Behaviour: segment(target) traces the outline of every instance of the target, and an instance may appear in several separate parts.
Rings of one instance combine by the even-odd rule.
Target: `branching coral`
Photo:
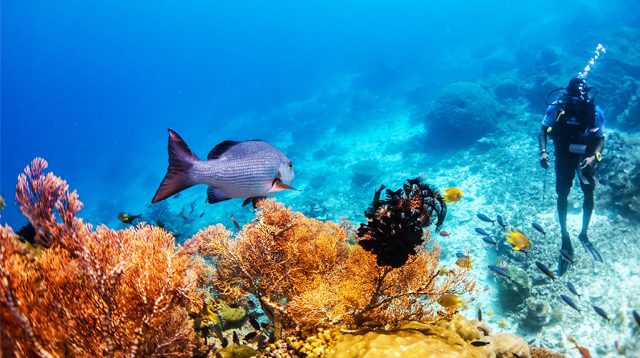
[[[404,265],[398,268],[376,265],[376,257],[359,246],[350,244],[348,234],[342,226],[329,222],[322,222],[291,211],[272,200],[263,200],[260,205],[256,220],[248,224],[233,238],[232,233],[220,225],[207,227],[192,238],[214,267],[214,289],[227,299],[238,301],[251,294],[259,299],[262,307],[276,327],[277,336],[297,326],[311,328],[324,325],[344,324],[356,327],[372,321],[393,327],[407,320],[435,321],[443,317],[450,317],[454,312],[438,312],[434,303],[442,294],[464,294],[475,287],[462,270],[454,269],[440,276],[438,265],[440,251],[437,245],[432,245],[426,236],[423,250],[410,257]]]
[[[28,217],[36,232],[37,247],[21,242],[9,227],[0,227],[0,318],[2,322],[2,351],[7,354],[47,356],[191,356],[194,348],[195,334],[188,316],[188,310],[202,306],[197,287],[201,285],[205,269],[202,261],[191,256],[188,251],[175,246],[173,237],[163,229],[142,224],[134,228],[115,231],[102,226],[94,229],[76,216],[82,205],[75,192],[69,193],[67,183],[51,173],[44,175],[48,163],[37,157],[19,178],[17,189],[17,200],[23,213]]]

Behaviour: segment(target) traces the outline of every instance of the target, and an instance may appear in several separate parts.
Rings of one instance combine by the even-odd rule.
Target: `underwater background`
[[[525,338],[529,343],[574,357],[579,353],[567,339],[570,334],[596,356],[640,356],[639,330],[631,312],[640,309],[640,34],[640,7],[633,1],[521,1],[514,5],[501,1],[436,2],[406,1],[348,1],[296,2],[292,1],[178,2],[162,1],[48,2],[2,1],[0,192],[7,203],[0,220],[16,229],[27,223],[14,202],[16,177],[35,156],[46,157],[50,168],[77,190],[85,206],[81,213],[84,220],[116,229],[129,226],[116,218],[120,212],[142,214],[141,221],[160,222],[181,241],[210,224],[221,223],[233,229],[232,215],[242,226],[256,217],[252,209],[237,199],[207,205],[205,187],[200,184],[160,203],[149,204],[167,168],[167,127],[177,131],[201,159],[221,140],[263,139],[281,149],[293,161],[296,178],[291,185],[301,190],[276,193],[275,198],[294,210],[322,220],[365,222],[364,212],[380,184],[399,189],[406,179],[420,176],[436,188],[458,187],[465,195],[449,208],[443,228],[450,236],[431,235],[442,247],[442,262],[454,264],[460,251],[474,259],[471,274],[480,290],[469,297],[462,315],[474,317],[479,306],[492,325]],[[597,176],[596,205],[590,228],[591,242],[602,252],[604,263],[594,262],[576,241],[581,219],[582,193],[575,183],[570,197],[569,230],[574,242],[576,262],[563,277],[551,282],[533,264],[538,260],[555,271],[560,240],[555,208],[554,173],[540,168],[537,135],[551,90],[562,87],[588,64],[598,43],[607,48],[588,73],[587,82],[597,89],[596,103],[604,110],[607,140]],[[527,256],[510,249],[499,226],[478,220],[478,212],[493,218],[499,214],[530,237],[533,246]],[[520,279],[505,287],[486,267],[503,264],[518,272]],[[559,299],[571,281],[581,294],[578,313]],[[501,240],[496,247],[484,243],[474,229],[482,228]],[[590,306],[602,307],[611,319],[605,322]],[[531,227],[533,221],[544,226],[546,236]]]

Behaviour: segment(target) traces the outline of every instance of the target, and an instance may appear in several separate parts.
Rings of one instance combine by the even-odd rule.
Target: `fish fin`
[[[242,143],[239,141],[235,141],[227,140],[222,142],[221,142],[214,147],[208,154],[207,159],[209,160],[218,159],[227,151],[232,147],[237,144]]]
[[[195,162],[199,160],[179,135],[171,129],[169,129],[168,153],[169,155],[169,165],[167,172],[155,194],[151,202],[154,203],[165,199],[196,184],[192,182],[189,172]]]
[[[277,192],[285,190],[294,190],[299,191],[298,189],[294,188],[289,185],[284,183],[278,178],[275,178],[269,191],[270,192]]]
[[[227,196],[220,192],[221,191],[216,188],[217,187],[209,186],[207,190],[207,203],[214,204],[223,201],[231,199],[231,198]]]
[[[264,199],[266,199],[267,198],[263,196],[259,196],[257,197],[250,197],[244,200],[242,206],[245,206],[249,204],[250,203],[252,203],[253,208],[256,208],[258,202]]]

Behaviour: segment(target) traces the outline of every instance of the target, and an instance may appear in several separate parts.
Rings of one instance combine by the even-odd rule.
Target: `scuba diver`
[[[596,164],[602,160],[602,152],[604,145],[604,116],[602,111],[588,95],[591,88],[587,86],[586,81],[580,77],[575,77],[570,80],[565,93],[548,107],[538,135],[540,154],[540,165],[546,170],[550,164],[549,155],[546,149],[548,135],[553,139],[554,145],[557,203],[558,218],[562,237],[561,253],[558,270],[559,275],[564,274],[573,258],[573,250],[570,237],[566,226],[568,202],[568,196],[576,173],[584,195],[582,225],[581,231],[578,237],[583,246],[596,261],[603,261],[601,255],[589,241],[587,232],[594,206],[594,192],[596,184],[594,175]]]

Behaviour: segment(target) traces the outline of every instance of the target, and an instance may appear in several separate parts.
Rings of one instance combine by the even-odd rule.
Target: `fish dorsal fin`
[[[235,141],[228,140],[221,142],[214,147],[208,154],[207,159],[211,160],[220,158],[220,156],[230,149],[232,147],[237,144],[242,143],[239,141]]]
[[[219,159],[228,151],[233,147],[238,144],[248,142],[259,141],[263,141],[258,139],[251,139],[253,140],[241,141],[236,141],[228,140],[221,142],[214,147],[208,154],[207,158],[208,160]]]

